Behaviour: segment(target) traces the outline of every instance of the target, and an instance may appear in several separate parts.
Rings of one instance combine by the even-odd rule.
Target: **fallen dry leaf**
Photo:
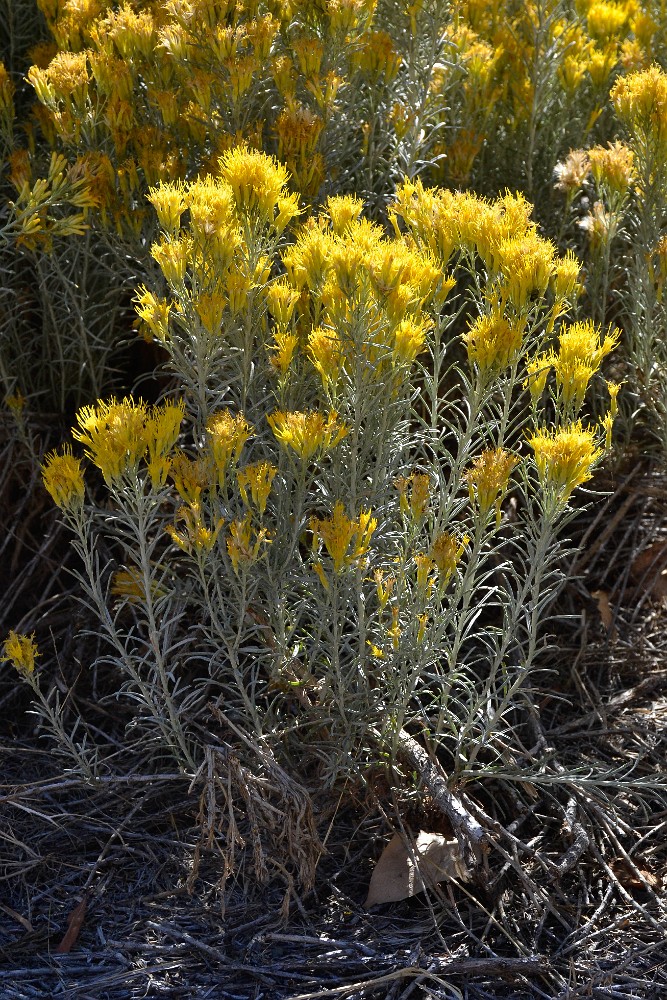
[[[664,600],[667,596],[667,542],[663,540],[652,544],[637,555],[631,565],[631,576],[638,581],[643,591],[650,593],[656,600]]]
[[[635,871],[625,858],[620,857],[612,860],[610,867],[621,885],[627,890],[632,891],[632,889],[645,889],[647,884],[649,888],[654,889],[659,885],[659,880],[655,875],[646,869],[637,866]]]
[[[87,899],[85,896],[78,905],[70,913],[68,919],[68,928],[59,945],[55,950],[57,954],[68,954],[78,938],[82,926],[86,911],[87,905]]]
[[[614,624],[614,614],[610,605],[608,592],[601,590],[596,590],[591,592],[591,597],[596,601],[600,618],[604,627],[611,638],[615,637],[616,631]]]
[[[414,896],[428,886],[432,886],[444,880],[456,878],[467,881],[468,873],[462,858],[457,839],[447,840],[440,834],[421,832],[417,836],[413,849],[409,850],[401,834],[395,834],[380,856],[372,875],[365,904],[367,908],[385,902],[397,901]]]

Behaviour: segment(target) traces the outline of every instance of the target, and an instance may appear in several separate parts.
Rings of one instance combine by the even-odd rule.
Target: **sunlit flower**
[[[349,225],[358,220],[363,209],[363,201],[355,195],[340,195],[328,197],[325,206],[331,220],[332,228],[335,235],[342,236]]]
[[[168,338],[169,326],[169,316],[172,306],[166,300],[158,298],[155,294],[142,285],[138,291],[135,310],[139,318],[148,328],[152,336],[158,339],[161,343],[165,343]]]
[[[339,336],[334,330],[318,327],[309,334],[308,340],[307,355],[319,374],[324,387],[335,389],[342,371],[344,360],[343,346]]]
[[[162,183],[156,187],[150,188],[147,197],[157,212],[159,224],[163,230],[171,236],[175,235],[179,232],[181,216],[186,207],[183,184],[177,182]]]
[[[291,320],[295,306],[300,296],[300,292],[284,280],[272,282],[264,291],[269,312],[280,328],[286,328]]]
[[[634,152],[618,141],[606,147],[597,146],[590,149],[589,154],[591,173],[597,185],[606,188],[611,195],[621,198],[628,190],[633,178],[634,168]]]
[[[166,530],[173,542],[186,552],[210,552],[215,544],[218,536],[224,524],[224,518],[217,519],[211,528],[204,523],[202,507],[197,503],[188,505],[178,508],[175,515],[176,524],[167,526]]]
[[[348,432],[346,426],[339,422],[337,413],[333,410],[326,414],[317,411],[311,412],[289,412],[277,411],[268,416],[267,420],[276,438],[283,447],[292,449],[302,461],[307,462],[317,453],[326,451],[336,446]]]
[[[553,430],[538,429],[528,438],[528,442],[533,451],[540,480],[544,489],[554,491],[559,502],[565,503],[575,488],[590,479],[592,474],[591,469],[602,454],[602,449],[597,447],[594,432],[582,427],[581,420],[577,421]]]
[[[73,437],[84,445],[86,454],[102,473],[106,482],[110,486],[124,475],[136,472],[138,464],[146,451],[148,443],[146,425],[148,413],[145,403],[126,397],[120,403],[113,397],[108,403],[100,400],[94,405],[81,408],[77,414],[78,429],[72,431]]]
[[[242,147],[238,147],[223,154],[220,160],[220,170],[222,178],[231,186],[238,211],[247,215],[256,212],[261,220],[266,223],[273,222],[276,208],[279,200],[284,194],[289,176],[287,169],[274,158],[258,151]]]
[[[283,376],[289,369],[291,364],[299,343],[299,339],[298,335],[290,333],[285,330],[277,329],[274,334],[274,342],[269,346],[272,352],[271,363]]]
[[[164,485],[171,466],[171,462],[168,456],[178,437],[181,424],[185,414],[185,404],[183,399],[175,403],[169,402],[153,407],[146,422],[146,436],[148,447],[147,466],[153,487],[158,488]]]
[[[431,324],[425,320],[418,321],[410,317],[406,317],[400,321],[393,332],[392,358],[396,364],[412,364],[418,355],[425,350],[426,334]]]
[[[42,469],[42,478],[45,487],[58,507],[64,511],[76,512],[82,508],[85,494],[85,485],[80,460],[73,457],[70,446],[65,446],[61,455],[54,451],[46,456]]]
[[[496,307],[490,312],[482,315],[472,324],[462,338],[466,346],[470,363],[476,364],[482,372],[489,370],[500,370],[515,362],[521,349],[525,323],[516,319],[510,320],[505,316],[500,308]]]
[[[599,370],[602,360],[618,345],[620,333],[616,330],[605,335],[589,319],[564,327],[559,334],[559,351],[553,357],[552,362],[562,405],[566,408],[573,407],[576,413],[583,404],[585,393],[591,378]]]

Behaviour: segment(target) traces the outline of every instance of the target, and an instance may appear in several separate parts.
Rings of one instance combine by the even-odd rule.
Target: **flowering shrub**
[[[638,411],[665,453],[667,434],[664,283],[667,276],[664,27],[652,5],[634,2],[424,3],[377,5],[370,0],[237,4],[216,0],[123,3],[38,0],[46,32],[19,64],[13,47],[0,67],[0,269],[0,378],[18,428],[40,411],[74,423],[71,441],[41,458],[42,482],[61,512],[80,560],[77,583],[112,679],[102,698],[123,702],[126,755],[170,756],[194,781],[206,765],[212,717],[235,745],[260,747],[299,781],[339,786],[381,758],[398,768],[403,734],[425,732],[454,783],[483,779],[504,761],[544,647],[543,623],[559,587],[559,542],[576,494],[611,447],[616,415]],[[79,718],[72,732],[62,707],[43,694],[32,639],[12,631],[4,648],[71,764],[90,782],[118,765],[117,747]],[[140,335],[159,388],[146,392],[123,351]],[[22,0],[18,25],[34,10]]]
[[[69,447],[46,457],[43,481],[71,528],[86,572],[80,581],[98,617],[124,696],[135,704],[133,730],[194,774],[204,757],[200,727],[212,698],[232,724],[281,755],[295,739],[301,751],[303,776],[314,767],[322,780],[335,783],[384,751],[395,758],[400,734],[418,719],[438,742],[455,779],[466,782],[485,769],[479,754],[499,755],[520,688],[537,664],[541,617],[554,592],[558,533],[574,489],[590,478],[611,426],[611,413],[595,428],[580,419],[587,390],[618,337],[589,323],[564,320],[578,295],[578,264],[539,235],[524,198],[507,195],[494,202],[404,181],[390,208],[394,236],[363,217],[360,203],[347,196],[331,197],[321,213],[303,222],[288,245],[281,238],[286,219],[298,213],[281,168],[269,156],[240,149],[222,155],[219,177],[158,187],[150,193],[162,229],[151,250],[162,271],[163,296],[144,286],[136,310],[166,350],[179,384],[178,399],[151,407],[133,397],[81,408],[73,434],[104,481],[101,506],[85,498],[90,475]],[[98,555],[103,536],[116,561],[106,566]],[[516,514],[506,516],[511,494]]]

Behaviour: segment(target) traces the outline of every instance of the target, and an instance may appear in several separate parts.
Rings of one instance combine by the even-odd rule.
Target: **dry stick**
[[[490,845],[488,834],[464,806],[460,799],[450,791],[443,769],[429,755],[403,728],[399,734],[399,752],[418,774],[421,781],[431,794],[435,803],[449,819],[465,855],[472,853],[477,864],[481,862],[483,855],[488,852]]]
[[[448,975],[479,976],[496,975],[513,977],[530,973],[544,973],[549,967],[548,961],[542,957],[510,958],[494,957],[492,958],[477,958],[455,959],[431,962],[427,970],[419,966],[411,966],[368,980],[352,983],[342,986],[294,996],[291,1000],[313,1000],[376,987],[381,984],[412,976],[427,977],[438,981],[438,977]]]
[[[667,671],[661,671],[646,678],[633,687],[624,691],[613,697],[605,704],[601,706],[606,714],[610,712],[627,706],[646,694],[650,693],[662,683],[667,676]],[[597,720],[599,716],[599,712],[593,711],[563,724],[552,729],[546,734],[549,738],[570,732]],[[590,735],[596,735],[595,730]]]

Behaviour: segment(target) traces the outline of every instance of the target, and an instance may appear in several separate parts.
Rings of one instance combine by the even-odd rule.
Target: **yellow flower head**
[[[190,213],[190,227],[195,238],[200,242],[212,237],[218,233],[228,237],[236,229],[237,223],[234,208],[234,198],[232,188],[224,182],[210,176],[199,178],[188,185],[183,192],[184,202]]]
[[[242,448],[254,431],[253,428],[242,414],[233,414],[230,410],[226,409],[210,417],[206,426],[208,434],[208,450],[217,474],[219,486],[223,489],[227,467],[232,462],[238,462]]]
[[[483,519],[493,507],[496,512],[496,522],[499,523],[501,515],[500,505],[508,487],[509,478],[518,461],[517,457],[504,449],[497,448],[483,451],[474,462],[471,469],[466,473],[466,479],[469,485],[471,504],[476,500]]]
[[[181,424],[185,414],[185,402],[181,400],[176,403],[168,402],[153,408],[146,422],[146,436],[148,447],[148,469],[153,487],[158,488],[164,484],[171,465],[168,454],[175,444],[179,434]]]
[[[210,552],[214,546],[221,529],[224,524],[224,519],[219,518],[211,528],[204,523],[202,509],[197,502],[186,507],[182,506],[176,512],[175,519],[177,524],[168,526],[165,530],[175,544],[185,552]],[[182,525],[180,532],[176,525]]]
[[[267,529],[263,528],[253,534],[251,523],[251,516],[249,512],[243,519],[234,521],[230,526],[229,532],[226,543],[227,551],[235,573],[239,576],[239,571],[245,571],[258,561],[262,554],[261,546],[271,544],[272,540]]]
[[[299,290],[306,284],[311,292],[319,293],[331,268],[330,259],[336,244],[332,235],[323,231],[321,227],[311,219],[300,232],[295,244],[286,251],[282,259],[288,274],[290,284]]]
[[[612,381],[607,381],[607,387],[610,397],[610,412],[613,419],[617,415],[618,409],[618,405],[617,401],[618,395],[623,383],[616,383]]]
[[[598,370],[603,359],[618,345],[620,334],[616,330],[604,336],[590,319],[565,326],[559,335],[559,350],[552,360],[561,402],[565,408],[573,407],[576,413],[581,408],[589,381]]]
[[[566,503],[574,489],[591,478],[591,469],[602,453],[602,449],[597,447],[594,432],[583,428],[580,419],[551,432],[545,429],[538,429],[527,441],[533,450],[536,464],[541,483],[545,490],[554,491],[560,503]]]
[[[270,349],[273,353],[271,360],[272,365],[283,375],[288,371],[299,343],[299,339],[298,335],[290,333],[285,330],[277,329],[274,334],[274,343],[270,345]]]
[[[419,354],[425,350],[426,334],[431,324],[425,320],[419,321],[409,316],[400,321],[393,333],[394,341],[392,351],[392,355],[395,365],[411,365]]]
[[[377,520],[371,516],[371,512],[362,510],[355,522],[346,515],[343,501],[336,501],[332,517],[325,519],[311,518],[309,524],[313,537],[313,552],[317,551],[318,545],[322,542],[333,562],[334,573],[340,574],[347,567],[358,564],[368,551],[372,534],[377,526]]]
[[[186,207],[186,201],[184,195],[184,187],[180,181],[161,183],[156,187],[150,188],[148,193],[147,198],[156,210],[160,226],[168,235],[173,236],[177,235],[180,229],[181,216]]]
[[[532,294],[543,295],[549,286],[554,264],[555,248],[553,244],[532,233],[524,237],[507,239],[501,243],[498,249],[499,268],[505,279],[506,292],[511,302],[519,309],[525,306]]]
[[[442,591],[446,588],[461,559],[469,540],[469,536],[465,535],[460,539],[449,532],[441,532],[434,540],[431,547],[430,555],[438,570],[439,578],[439,586]]]
[[[169,330],[169,315],[172,305],[165,300],[159,298],[142,285],[137,296],[135,310],[140,320],[147,326],[150,333],[145,339],[157,338],[162,343],[167,342]]]
[[[347,427],[339,422],[336,411],[331,411],[326,415],[318,411],[308,412],[289,412],[277,411],[267,417],[268,422],[276,438],[283,447],[292,449],[302,461],[307,462],[317,453],[326,451],[336,446],[347,433]]]
[[[134,474],[146,451],[148,443],[146,426],[148,415],[146,405],[141,401],[136,402],[129,396],[118,402],[114,397],[108,402],[99,400],[96,405],[81,408],[76,417],[79,430],[72,430],[73,437],[84,445],[87,455],[100,470],[108,486],[121,479],[124,474]]]
[[[10,662],[20,674],[28,676],[34,673],[36,657],[40,656],[34,641],[34,634],[29,637],[11,630],[3,645],[4,656],[0,658],[0,662]]]
[[[170,286],[178,288],[184,281],[188,265],[191,259],[192,247],[192,240],[187,237],[179,239],[168,239],[160,243],[153,244],[151,248],[151,254],[158,264],[167,282]]]
[[[222,332],[222,327],[225,310],[228,304],[227,291],[217,286],[213,291],[199,295],[194,303],[197,314],[203,326],[208,333],[215,337],[219,336]]]
[[[598,186],[604,188],[613,196],[623,196],[627,191],[633,179],[634,154],[630,148],[617,141],[607,147],[597,146],[589,150],[589,156],[592,176]]]
[[[653,148],[657,144],[657,152],[663,151],[667,143],[667,76],[659,66],[653,65],[648,69],[619,77],[611,90],[610,97],[618,116],[631,133],[644,141],[648,141]]]
[[[342,236],[350,224],[358,220],[363,209],[363,201],[355,195],[330,196],[324,204],[331,220],[332,228],[335,235]]]
[[[481,316],[472,324],[462,338],[466,346],[470,363],[477,365],[482,372],[493,370],[499,371],[516,361],[521,349],[525,323],[519,320],[510,320],[505,317],[501,309],[496,306],[492,311]]]
[[[271,282],[264,292],[269,312],[280,328],[286,328],[291,320],[295,306],[301,294],[285,280]]]
[[[552,288],[557,302],[564,300],[570,300],[582,290],[578,279],[582,265],[571,251],[567,251],[564,257],[557,260],[554,265],[552,280]]]
[[[615,36],[621,36],[626,32],[631,13],[630,5],[624,3],[610,2],[606,0],[595,0],[588,8],[586,16],[587,20],[588,31],[591,37],[604,42]]]
[[[537,401],[541,397],[545,387],[547,378],[555,360],[555,355],[551,352],[535,356],[526,362],[527,379],[524,382],[524,388],[528,388],[531,394],[533,401]]]
[[[220,168],[221,176],[231,187],[237,209],[242,215],[251,215],[256,212],[260,220],[266,224],[272,223],[279,200],[287,193],[285,190],[289,177],[287,169],[273,157],[260,152],[243,147],[238,147],[227,152],[220,158]]]
[[[335,389],[343,369],[344,357],[342,341],[335,330],[319,327],[312,330],[308,338],[307,355],[319,374],[325,389],[330,388]]]
[[[248,466],[237,473],[238,486],[245,503],[249,505],[248,492],[249,487],[252,501],[258,509],[260,515],[264,514],[274,478],[278,470],[277,467],[268,462],[261,462]]]
[[[70,446],[65,446],[61,455],[54,451],[46,456],[42,469],[42,478],[45,487],[58,507],[62,510],[68,512],[74,512],[80,510],[83,504],[85,493],[85,485],[80,460],[73,457]]]

